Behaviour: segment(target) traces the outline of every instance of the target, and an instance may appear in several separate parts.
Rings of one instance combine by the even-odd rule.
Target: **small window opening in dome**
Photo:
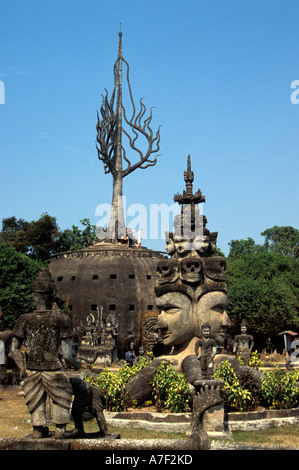
[[[63,276],[59,276],[58,278],[57,276],[57,281],[60,282],[63,280]]]
[[[130,312],[131,311],[134,311],[135,309],[135,305],[131,304],[129,307]]]
[[[149,280],[151,280],[151,275],[146,275],[146,279]]]
[[[117,275],[115,274],[110,274],[110,279],[117,279]]]
[[[135,274],[129,274],[129,279],[135,279]]]
[[[93,275],[93,278],[91,279],[95,280],[98,279],[99,276],[97,274]]]
[[[116,305],[114,304],[110,304],[109,306],[109,310],[116,310]]]

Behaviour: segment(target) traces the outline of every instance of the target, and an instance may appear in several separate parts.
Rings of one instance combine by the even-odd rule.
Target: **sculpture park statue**
[[[234,343],[233,352],[235,353],[236,357],[236,358],[240,358],[244,363],[245,364],[247,364],[250,358],[251,354],[254,344],[254,339],[252,335],[247,334],[247,325],[245,320],[242,320],[241,325],[241,334],[235,336],[234,339]]]
[[[20,375],[23,379],[22,385],[26,404],[31,415],[31,423],[33,427],[32,438],[39,438],[48,436],[47,419],[47,398],[52,400],[52,421],[56,426],[54,438],[74,437],[78,430],[66,431],[66,426],[71,420],[72,387],[69,380],[62,367],[59,356],[61,350],[64,360],[68,363],[74,363],[72,355],[72,336],[73,332],[70,319],[66,314],[56,310],[51,310],[55,294],[55,285],[48,268],[43,268],[33,283],[33,298],[37,308],[31,313],[24,314],[19,317],[12,332],[13,337],[12,342],[11,356],[20,370]],[[26,342],[27,351],[25,360],[20,347]]]
[[[213,360],[216,355],[216,342],[211,336],[211,327],[208,323],[202,324],[202,338],[197,341],[195,345],[195,353],[200,361],[201,369],[201,373],[203,378],[212,378],[213,374]]]
[[[175,200],[182,205],[181,213],[174,219],[174,233],[167,233],[167,252],[172,257],[159,260],[157,264],[157,274],[155,291],[157,307],[159,311],[157,323],[164,346],[169,351],[155,358],[149,366],[145,368],[129,381],[125,387],[127,403],[142,403],[150,398],[152,393],[151,383],[161,361],[168,361],[177,372],[183,372],[189,383],[200,391],[205,379],[201,365],[195,353],[195,347],[198,340],[203,338],[203,324],[209,324],[211,337],[220,349],[226,341],[227,329],[232,325],[225,309],[228,302],[228,289],[226,281],[226,263],[223,257],[215,256],[217,233],[208,231],[206,217],[199,214],[197,203],[206,201],[199,189],[194,195],[192,190],[193,174],[191,167],[190,155],[187,164],[187,171],[183,173],[187,188],[182,195],[175,195]],[[244,372],[244,368],[233,356],[218,354],[214,358],[214,368],[223,359],[229,361],[238,377]],[[246,368],[256,383],[261,384],[262,373],[251,368]]]
[[[108,437],[116,439],[120,438],[120,434],[114,434],[109,432],[105,417],[103,412],[104,408],[104,401],[105,399],[103,391],[97,386],[77,376],[71,376],[70,381],[74,397],[71,412],[77,432],[78,432],[77,437],[82,438],[87,437],[84,429],[83,416],[86,411],[89,411],[96,419],[99,429],[99,435],[94,437]]]
[[[176,195],[174,199],[182,205],[181,214],[175,217],[174,224],[174,233],[167,233],[168,254],[172,257],[159,260],[157,264],[157,275],[155,291],[157,307],[159,311],[157,323],[164,347],[168,352],[158,357],[142,372],[129,381],[126,388],[128,402],[133,399],[140,403],[147,398],[151,391],[145,382],[150,382],[162,360],[167,360],[177,372],[183,372],[188,380],[192,385],[203,377],[200,364],[195,353],[195,345],[202,336],[202,328],[207,322],[210,326],[210,334],[217,345],[222,346],[225,340],[227,327],[231,325],[226,311],[227,301],[226,267],[225,258],[218,256],[210,256],[215,254],[217,233],[212,234],[206,229],[207,219],[199,215],[197,204],[205,200],[199,190],[193,195],[192,185],[193,175],[191,168],[190,156],[188,155],[187,170],[184,174],[186,189],[182,195]],[[140,376],[142,386],[136,387]]]

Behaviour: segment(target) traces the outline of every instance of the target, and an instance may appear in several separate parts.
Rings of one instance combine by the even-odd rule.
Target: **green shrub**
[[[245,365],[253,368],[258,369],[264,366],[264,364],[262,360],[260,358],[260,353],[257,351],[253,351],[248,361],[245,363],[239,355],[237,358],[238,362],[242,365]]]
[[[152,383],[154,391],[153,392],[155,404],[160,409],[167,409],[172,412],[184,412],[189,410],[188,402],[190,398],[190,391],[188,382],[182,373],[177,373],[169,363],[163,361],[158,367],[154,379]]]
[[[250,391],[242,387],[231,365],[228,360],[224,360],[219,363],[216,369],[214,376],[215,379],[219,379],[224,381],[224,403],[228,411],[246,411],[251,408],[252,399]]]
[[[292,408],[298,404],[299,400],[299,391],[296,383],[299,378],[298,372],[287,371],[281,370],[277,365],[274,370],[265,372],[266,378],[262,379],[261,391],[262,397],[269,409],[287,409]]]
[[[85,379],[91,383],[99,387],[104,391],[105,397],[105,406],[108,411],[123,411],[125,406],[124,395],[124,388],[128,381],[142,369],[148,365],[153,359],[153,355],[150,353],[141,357],[137,364],[132,366],[124,365],[119,371],[115,372],[107,368],[96,377],[93,377],[86,375]]]

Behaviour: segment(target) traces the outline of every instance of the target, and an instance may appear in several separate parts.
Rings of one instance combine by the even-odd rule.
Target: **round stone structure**
[[[117,321],[117,349],[119,358],[124,358],[124,353],[132,341],[138,350],[141,339],[141,320],[144,312],[156,309],[154,286],[156,281],[157,261],[162,258],[168,258],[163,253],[151,250],[145,247],[135,248],[130,248],[120,243],[109,243],[101,242],[77,251],[59,253],[51,256],[49,268],[60,293],[68,304],[74,329],[81,324],[85,325],[90,314],[104,323],[109,315],[113,314]]]

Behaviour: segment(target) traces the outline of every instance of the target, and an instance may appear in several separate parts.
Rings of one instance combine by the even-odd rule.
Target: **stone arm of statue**
[[[12,339],[11,350],[8,357],[12,358],[18,368],[20,372],[20,377],[24,378],[26,374],[26,366],[24,357],[20,349],[21,346],[23,342],[23,339],[14,336]]]
[[[249,350],[250,352],[251,353],[254,346],[254,339],[251,335],[250,342]]]
[[[74,367],[77,371],[81,366],[81,362],[74,359],[72,353],[72,338],[63,338],[61,341],[61,351],[64,359],[67,365]]]
[[[201,357],[201,347],[199,339],[195,344],[195,348],[194,348],[196,356],[199,357]]]

